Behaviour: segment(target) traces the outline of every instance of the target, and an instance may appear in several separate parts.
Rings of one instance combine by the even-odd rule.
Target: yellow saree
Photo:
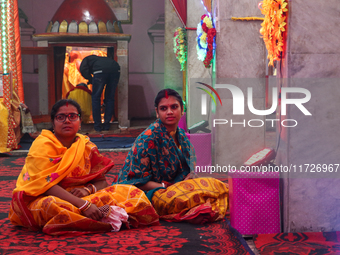
[[[3,103],[1,97],[0,99],[0,117],[1,115],[0,122],[0,153],[5,153],[10,151],[12,149],[8,148],[7,149],[8,130],[8,118],[9,114],[8,110]]]
[[[29,152],[24,166],[18,178],[16,187],[14,191],[9,214],[10,221],[15,225],[23,226],[35,231],[42,231],[47,234],[56,235],[69,233],[78,234],[108,231],[112,228],[110,224],[99,222],[88,218],[82,215],[79,209],[68,202],[53,196],[43,196],[48,189],[57,184],[67,190],[77,187],[83,187],[91,181],[103,179],[105,175],[114,165],[112,161],[100,155],[96,146],[85,136],[78,134],[75,142],[68,149],[62,145],[52,132],[43,130],[40,136],[34,141]],[[129,222],[134,228],[143,225],[158,224],[158,216],[150,202],[142,191],[132,185],[113,185],[81,199],[87,200],[99,207],[106,205],[114,205],[125,209],[129,216]]]
[[[154,192],[152,199],[152,203],[157,212],[163,220],[176,222],[185,221],[198,224],[203,224],[207,222],[212,222],[222,220],[225,216],[228,206],[228,187],[222,182],[213,178],[195,178],[178,182],[170,186],[166,189],[160,189]]]
[[[176,144],[161,121],[157,120],[137,138],[132,148],[129,153],[122,169],[120,170],[117,182],[123,184],[143,185],[150,181],[161,183],[166,182],[171,185],[166,189],[158,188],[148,191],[147,194],[155,209],[162,219],[169,221],[187,221],[199,224],[216,221],[224,218],[228,207],[228,188],[225,184],[218,180],[213,178],[200,178],[184,180],[190,172],[194,173],[195,161],[194,150],[192,145],[182,129],[177,128],[178,141],[180,144],[180,149]]]

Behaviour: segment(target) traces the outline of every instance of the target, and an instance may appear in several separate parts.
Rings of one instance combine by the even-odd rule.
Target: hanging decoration
[[[175,32],[174,39],[174,50],[176,54],[176,57],[179,61],[181,65],[182,77],[183,86],[182,84],[183,93],[182,96],[184,101],[186,102],[187,98],[187,83],[186,72],[187,50],[187,39],[186,30],[190,30],[194,29],[186,26],[187,20],[187,0],[170,0],[170,1],[180,20],[183,25],[183,27],[180,32],[176,35],[178,28]],[[178,54],[177,51],[177,41],[175,44],[176,36],[178,36],[178,40],[182,32],[185,33],[185,44],[184,48],[181,49],[181,44],[179,41]]]
[[[177,58],[181,65],[181,71],[185,71],[186,70],[187,52],[187,33],[185,28],[179,27],[175,30],[173,41],[174,41],[174,52]]]
[[[284,49],[285,37],[284,33],[286,30],[286,15],[288,11],[287,4],[286,0],[263,0],[259,5],[261,12],[265,15],[264,20],[261,25],[260,33],[262,36],[266,46],[268,53],[269,65],[273,65],[274,61],[280,60],[280,56]]]
[[[7,1],[6,3],[5,1],[1,3],[1,52],[2,62],[1,64],[2,70],[5,75],[7,74],[9,69],[8,66],[8,61],[9,63],[8,56],[8,39],[7,32],[8,34],[7,25]]]
[[[23,93],[21,65],[21,54],[19,20],[17,0],[2,0],[0,6],[0,29],[1,33],[0,56],[0,61],[3,90],[3,97],[0,101],[0,108],[7,118],[0,118],[0,126],[3,128],[0,133],[0,152],[7,152],[13,149],[18,149],[17,138],[15,131],[19,126],[20,121],[16,121],[19,112],[17,110],[21,102],[23,102]]]
[[[197,29],[197,49],[198,59],[202,61],[203,61],[204,64],[206,68],[210,68],[213,57],[215,53],[216,44],[215,39],[216,41],[216,30],[214,26],[214,24],[210,15],[203,14],[201,18],[201,22],[198,24]]]

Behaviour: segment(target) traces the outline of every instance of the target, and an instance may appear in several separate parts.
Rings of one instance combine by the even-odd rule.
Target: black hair
[[[88,88],[87,84],[84,83],[80,83],[75,86],[77,87],[84,87]]]
[[[179,93],[172,89],[167,88],[169,89],[164,89],[158,92],[158,93],[155,99],[154,105],[157,109],[162,98],[164,98],[168,96],[173,96],[180,104],[182,111],[183,109],[183,102],[182,98]]]
[[[75,101],[71,99],[62,99],[60,100],[54,104],[51,110],[51,121],[53,122],[54,119],[60,107],[64,106],[68,104],[72,105],[77,108],[78,114],[80,114],[80,119],[81,117],[81,108],[79,104]]]

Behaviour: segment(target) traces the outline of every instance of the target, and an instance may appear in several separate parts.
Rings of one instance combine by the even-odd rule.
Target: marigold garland
[[[176,54],[176,58],[177,58],[181,65],[181,71],[182,71],[186,70],[187,52],[187,38],[186,29],[184,28],[178,27],[175,31],[173,41],[174,39],[174,53]]]
[[[204,62],[204,64],[206,68],[210,68],[211,63],[215,52],[215,44],[216,30],[214,27],[214,25],[210,16],[204,14],[201,18],[201,22],[198,24],[197,29],[197,49],[198,59]]]
[[[280,60],[280,53],[283,52],[284,41],[283,32],[287,30],[285,29],[286,25],[286,12],[288,12],[286,0],[263,0],[260,8],[263,15],[265,15],[264,20],[261,25],[262,27],[260,31],[266,46],[268,53],[269,65],[273,65],[274,60]]]
[[[257,21],[261,20],[259,21],[264,21],[264,18],[258,17],[232,17],[231,19],[234,21]]]

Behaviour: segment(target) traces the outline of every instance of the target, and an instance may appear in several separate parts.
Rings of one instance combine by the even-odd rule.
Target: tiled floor
[[[130,119],[130,129],[146,128],[152,123],[156,120],[154,119],[144,119],[136,120],[132,119],[131,121]],[[110,126],[110,130],[105,132],[105,134],[115,134],[119,133],[124,132],[124,129],[121,129],[119,126],[117,121],[114,121]],[[96,132],[93,127],[93,123],[86,124],[82,123],[81,132],[82,133],[87,134],[91,134],[96,133]]]
[[[256,255],[260,255],[259,251],[256,249],[254,242],[252,238],[248,238],[250,239],[246,239],[246,241],[249,247],[254,253]]]

